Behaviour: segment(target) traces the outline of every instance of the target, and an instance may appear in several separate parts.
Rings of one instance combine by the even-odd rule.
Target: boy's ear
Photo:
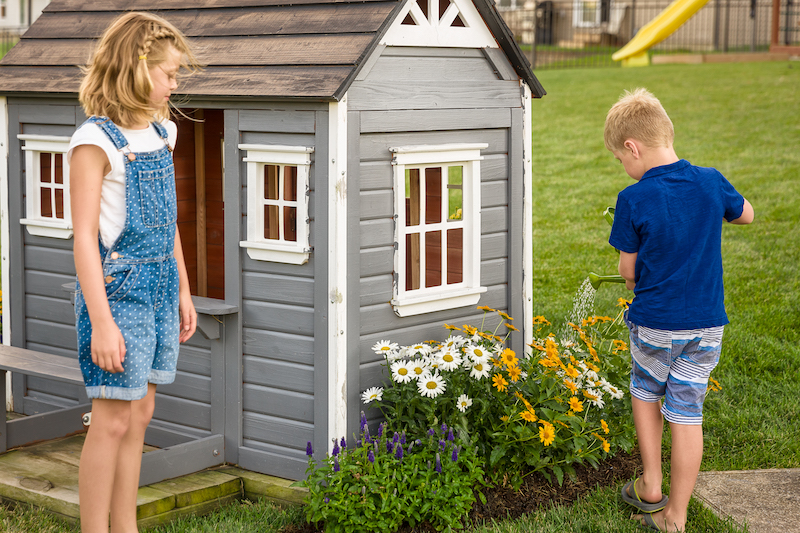
[[[626,150],[630,151],[632,156],[637,159],[640,157],[640,152],[638,143],[632,139],[628,139],[624,141],[623,146]]]

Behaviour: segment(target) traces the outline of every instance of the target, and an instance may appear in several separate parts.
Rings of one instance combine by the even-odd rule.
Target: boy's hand
[[[180,327],[179,342],[184,343],[194,335],[197,324],[197,313],[192,301],[190,292],[187,290],[185,291],[181,291],[179,298],[179,309],[181,318]]]
[[[93,363],[105,371],[111,373],[116,373],[124,371],[123,363],[125,359],[126,352],[125,341],[123,336],[116,323],[112,322],[93,325],[91,341],[91,353]]]

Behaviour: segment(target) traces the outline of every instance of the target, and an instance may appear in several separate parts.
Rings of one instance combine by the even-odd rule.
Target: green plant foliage
[[[366,417],[362,412],[360,437],[353,447],[347,447],[345,439],[335,444],[332,453],[318,463],[312,457],[311,443],[307,448],[309,459],[307,478],[302,484],[309,489],[306,510],[307,520],[312,523],[324,523],[326,533],[392,532],[405,522],[412,527],[426,521],[438,531],[462,528],[462,520],[472,507],[483,481],[481,462],[469,442],[445,425],[429,429],[422,437],[412,440],[403,432],[390,432],[386,423],[380,425],[376,437],[370,435]]]

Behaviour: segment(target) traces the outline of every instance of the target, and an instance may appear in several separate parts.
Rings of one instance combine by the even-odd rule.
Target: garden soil
[[[568,505],[599,486],[603,487],[613,485],[625,480],[632,479],[637,471],[641,471],[641,459],[637,451],[631,454],[621,453],[601,463],[598,469],[582,465],[577,466],[575,479],[566,478],[560,487],[555,481],[550,482],[541,474],[534,474],[528,477],[518,492],[509,487],[497,486],[487,488],[483,492],[487,500],[486,504],[477,501],[470,514],[470,520],[477,523],[498,519],[515,518],[551,505]],[[283,533],[322,533],[324,529],[315,527],[310,524],[290,525]],[[397,533],[428,533],[436,530],[423,524],[414,528],[402,527]]]

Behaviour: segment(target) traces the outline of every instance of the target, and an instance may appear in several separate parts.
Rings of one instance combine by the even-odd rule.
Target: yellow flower
[[[512,366],[508,367],[507,371],[512,382],[517,382],[521,376],[522,371],[521,371],[519,367],[515,366]]]
[[[601,428],[603,429],[604,433],[608,434],[609,432],[609,427],[605,420],[602,420],[601,418]]]
[[[543,316],[536,316],[534,317],[533,318],[533,324],[535,325],[539,324],[544,325],[551,325],[549,321]]]
[[[562,383],[570,390],[573,395],[577,392],[577,385],[572,381],[567,379]]]
[[[519,331],[516,327],[511,324],[507,322],[506,321],[505,325],[509,330],[518,331]]]
[[[597,396],[590,393],[584,390],[583,392],[582,390],[583,395],[588,399],[594,401],[595,401],[599,398]]]
[[[576,396],[572,396],[569,401],[570,409],[577,413],[578,412],[582,412],[584,408],[583,407],[582,403]]]
[[[478,306],[477,309],[480,310],[487,312],[495,312],[496,310],[487,306]]]
[[[461,331],[461,330],[458,326],[450,325],[446,323],[444,324],[444,328],[445,328],[449,330],[454,330]]]
[[[608,441],[604,440],[602,443],[602,447],[604,451],[604,452],[609,453],[610,449],[610,445]]]
[[[580,372],[571,365],[573,364],[569,364],[566,368],[565,372],[567,376],[574,379],[579,377],[580,376]]]
[[[555,437],[555,433],[554,426],[548,422],[544,421],[539,421],[542,425],[539,429],[539,433],[540,441],[546,446],[550,446],[553,442]]]
[[[622,309],[627,309],[630,304],[633,300],[628,300],[624,298],[620,297],[618,300],[617,306],[624,308]]]
[[[504,365],[508,366],[515,366],[517,363],[517,358],[514,351],[507,348],[503,350],[500,356]]]
[[[501,421],[506,422],[509,420],[509,417],[505,415],[504,415],[500,417]]]
[[[709,392],[720,391],[721,391],[721,386],[719,382],[713,378],[709,377],[707,389]]]
[[[558,346],[552,338],[548,338],[545,344],[546,348],[545,348],[547,356],[552,358],[554,357],[558,358]]]
[[[555,420],[555,422],[564,427],[568,429],[569,429],[569,426],[565,423],[559,420]]]
[[[571,322],[567,323],[573,328],[573,330],[580,332],[582,331],[581,327],[580,327],[575,324]]]
[[[532,406],[522,394],[518,391],[514,393],[517,398],[521,400],[528,410],[533,410]]]
[[[532,343],[528,345],[531,346],[531,347],[541,351],[545,351],[545,349],[544,347],[540,345],[535,343]]]
[[[599,367],[590,362],[586,361],[585,363],[587,367],[591,370],[595,372],[599,372],[600,371]]]
[[[493,386],[502,392],[506,391],[508,384],[504,377],[500,374],[495,374],[492,379],[493,379]]]
[[[513,318],[511,317],[506,313],[500,310],[496,310],[497,314],[506,320],[513,320]]]
[[[474,327],[469,325],[464,324],[466,325],[463,325],[463,331],[469,335],[471,336],[476,334],[477,330],[478,329]]]
[[[547,367],[548,368],[553,368],[558,366],[558,363],[555,362],[548,358],[542,358],[537,362],[543,366]]]
[[[534,422],[538,421],[536,416],[533,412],[529,410],[525,410],[520,413],[521,418],[527,421],[528,422]]]

